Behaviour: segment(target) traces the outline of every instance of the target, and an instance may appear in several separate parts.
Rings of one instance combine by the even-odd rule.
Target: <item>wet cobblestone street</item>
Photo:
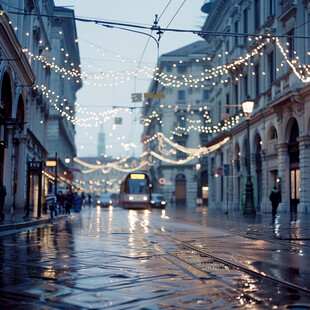
[[[310,254],[308,249],[304,247],[302,256],[295,247],[249,239],[231,234],[224,230],[177,222],[167,216],[168,212],[130,211],[119,208],[109,209],[86,208],[79,214],[73,214],[71,218],[43,226],[30,228],[0,237],[1,265],[1,277],[0,300],[3,309],[202,309],[232,309],[237,308],[274,309],[304,305],[305,310],[310,304],[310,294],[306,292],[310,285],[307,262]],[[287,287],[282,283],[277,283],[242,270],[238,266],[248,268],[256,272],[267,272],[273,277],[305,287],[305,292],[293,287]],[[225,264],[230,262],[236,265]]]

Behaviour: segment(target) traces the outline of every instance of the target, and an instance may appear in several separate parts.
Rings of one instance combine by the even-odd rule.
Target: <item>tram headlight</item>
[[[164,205],[166,204],[166,201],[161,201],[161,204]]]
[[[97,204],[100,204],[100,200],[97,200]]]
[[[145,195],[143,198],[144,201],[147,201],[148,199],[147,195],[146,197]]]
[[[153,200],[151,200],[150,203],[153,204],[156,202]]]
[[[133,200],[133,196],[129,196],[129,200],[133,201],[131,200]]]

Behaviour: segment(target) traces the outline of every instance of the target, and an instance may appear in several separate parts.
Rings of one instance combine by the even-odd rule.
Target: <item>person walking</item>
[[[72,207],[72,205],[74,197],[72,191],[68,191],[68,192],[65,198],[65,206],[66,214],[70,215],[70,210]]]
[[[270,195],[269,198],[272,204],[272,215],[273,219],[275,218],[277,211],[278,206],[281,201],[281,195],[276,186],[274,186]]]
[[[1,219],[0,220],[3,221],[5,217],[4,213],[3,212],[4,205],[5,201],[5,198],[7,194],[5,185],[3,183],[1,179],[0,182],[0,215]]]
[[[65,196],[62,191],[59,191],[59,192],[57,196],[57,201],[59,208],[59,212],[63,214],[65,213],[65,209],[64,204],[65,200]]]
[[[72,206],[75,212],[79,212],[81,211],[82,203],[83,205],[83,200],[82,196],[78,195],[78,194],[76,191],[73,195],[73,201]]]
[[[56,217],[57,215],[56,206],[57,200],[55,195],[51,192],[50,192],[46,195],[45,200],[45,201],[50,210],[51,218],[52,220],[53,218],[53,214],[54,212]]]

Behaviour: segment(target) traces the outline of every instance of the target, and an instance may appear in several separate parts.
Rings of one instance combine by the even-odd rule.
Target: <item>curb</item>
[[[52,219],[50,218],[46,218],[42,219],[34,220],[29,221],[12,224],[0,225],[0,232],[2,231],[18,229],[27,227],[32,226],[36,226],[52,222]],[[58,220],[62,219],[67,218],[67,215],[61,215],[59,216],[54,218],[53,220]]]

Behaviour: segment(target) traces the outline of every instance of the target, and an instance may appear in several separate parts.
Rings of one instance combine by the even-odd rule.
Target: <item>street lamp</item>
[[[252,111],[253,113],[254,105],[254,101],[252,100],[247,100],[242,103],[242,107],[244,114],[246,118],[247,128],[247,143],[246,147],[247,171],[247,180],[245,188],[245,203],[243,211],[244,216],[245,215],[249,215],[254,214],[255,216],[256,210],[255,212],[253,193],[253,185],[251,180],[250,155],[250,139],[249,122]]]
[[[69,164],[71,160],[70,159],[68,156],[65,158],[65,163],[68,164]]]

